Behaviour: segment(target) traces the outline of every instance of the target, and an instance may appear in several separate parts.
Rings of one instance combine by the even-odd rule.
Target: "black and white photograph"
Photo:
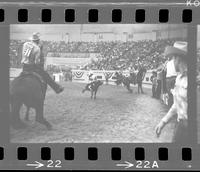
[[[10,138],[11,143],[163,143],[186,142],[188,137],[187,112],[187,64],[189,60],[187,53],[188,42],[187,37],[187,25],[181,24],[11,24],[10,29],[10,45],[9,49],[10,65]]]
[[[197,131],[198,139],[198,143],[200,143],[200,105],[199,107],[200,101],[200,27],[198,24],[197,29]]]

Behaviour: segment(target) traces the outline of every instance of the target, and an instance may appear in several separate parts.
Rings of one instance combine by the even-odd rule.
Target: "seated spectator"
[[[160,39],[155,41],[151,40],[132,41],[124,42],[117,41],[105,42],[81,42],[49,41],[42,41],[44,53],[45,58],[46,56],[59,57],[70,57],[66,53],[98,53],[97,59],[98,57],[98,62],[92,62],[91,66],[95,69],[102,70],[103,68],[106,70],[117,70],[121,68],[127,68],[131,62],[131,64],[136,64],[139,59],[145,66],[147,70],[156,68],[160,65],[165,62],[165,58],[162,53],[167,45],[172,45],[175,40],[173,39]],[[20,40],[10,40],[10,51],[11,67],[16,67],[16,66],[20,67],[20,60],[21,56],[19,51],[24,42]]]
[[[162,86],[161,82],[162,84],[163,77],[163,73],[162,69],[158,70],[157,71],[157,84],[156,93],[156,97],[159,99],[161,95]]]

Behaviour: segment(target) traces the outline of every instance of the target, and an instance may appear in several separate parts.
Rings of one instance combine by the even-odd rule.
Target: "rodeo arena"
[[[166,57],[164,53],[167,46],[175,46],[176,42],[187,42],[187,27],[184,25],[158,25],[126,24],[78,25],[18,25],[10,25],[10,84],[21,74],[23,66],[22,59],[25,53],[26,57],[33,56],[34,48],[24,53],[23,45],[27,42],[39,40],[39,44],[35,47],[43,47],[38,51],[44,56],[44,69],[59,86],[59,95],[52,88],[48,86],[45,95],[43,107],[43,117],[47,121],[43,122],[37,120],[37,110],[31,107],[27,107],[25,102],[19,109],[19,117],[23,126],[17,128],[10,126],[10,138],[13,143],[108,143],[121,143],[125,142],[136,143],[172,142],[175,123],[175,119],[168,123],[164,128],[160,136],[156,135],[156,126],[167,113],[173,103],[173,95],[171,90],[174,86],[177,74],[173,65],[172,59]]]

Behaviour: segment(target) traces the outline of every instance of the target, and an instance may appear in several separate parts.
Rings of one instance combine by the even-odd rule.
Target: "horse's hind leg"
[[[43,115],[44,111],[43,104],[40,104],[36,109],[36,121],[46,126],[48,130],[51,130],[52,129],[52,125],[44,118],[44,113]]]

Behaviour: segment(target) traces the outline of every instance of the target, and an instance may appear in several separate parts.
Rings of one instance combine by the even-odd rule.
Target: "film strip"
[[[0,50],[1,54],[0,71],[1,86],[0,93],[0,169],[82,170],[136,170],[140,169],[173,170],[199,170],[200,149],[199,145],[200,139],[199,84],[199,49],[200,45],[199,12],[200,1],[196,0],[170,1],[160,1],[156,1],[98,2],[65,2],[61,1],[55,2],[0,2]]]

